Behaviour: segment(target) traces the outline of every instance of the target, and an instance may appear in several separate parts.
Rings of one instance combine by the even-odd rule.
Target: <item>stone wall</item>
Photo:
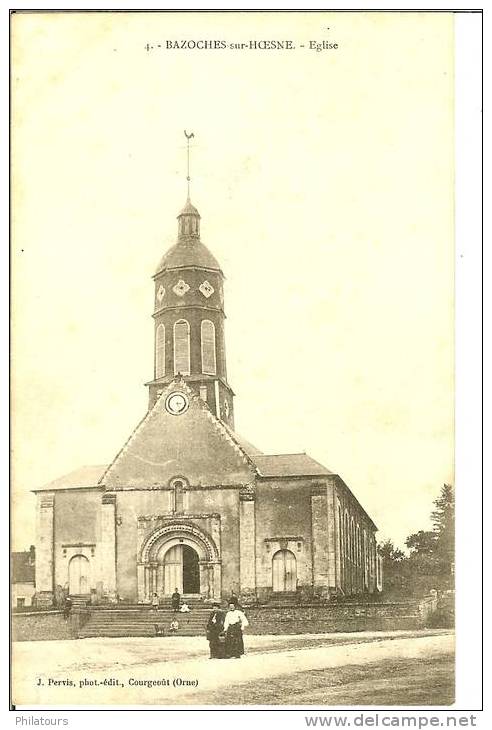
[[[373,526],[370,520],[352,493],[339,476],[336,480],[335,499],[335,507],[336,513],[335,528],[338,558],[337,563],[337,584],[342,590],[345,596],[358,594],[367,591],[372,594],[378,589],[376,540]]]
[[[172,514],[169,509],[169,492],[165,490],[142,490],[117,492],[117,514],[121,524],[117,529],[117,593],[125,600],[133,602],[138,601],[137,578],[137,565],[142,539],[147,538],[158,523],[159,514],[172,523]],[[215,540],[222,553],[222,592],[228,596],[232,590],[239,592],[240,559],[239,530],[239,489],[213,489],[199,488],[186,492],[186,511],[184,515],[185,521],[213,535],[214,531],[213,524],[215,520],[208,515],[220,514],[220,534]],[[141,516],[155,517],[155,521],[149,520],[148,533],[139,536],[139,520]],[[174,520],[178,525],[180,520]]]
[[[291,634],[337,632],[400,630],[416,629],[423,626],[423,618],[419,609],[419,603],[417,601],[405,603],[354,604],[321,606],[299,606],[274,608],[264,607],[246,609],[250,626],[247,633],[256,634]]]
[[[311,592],[313,579],[312,547],[311,503],[310,480],[284,480],[280,481],[263,479],[257,485],[255,509],[256,517],[256,587],[259,600],[267,601],[272,593],[272,560],[276,552],[281,549],[286,549],[293,553],[296,559],[297,589],[302,592],[304,588]]]
[[[431,600],[391,603],[355,603],[282,607],[258,607],[245,609],[250,625],[246,634],[309,634],[341,632],[388,631],[420,629],[427,625],[434,625],[430,620],[434,615],[431,610],[436,602]],[[153,625],[153,619],[149,610],[136,606],[125,610],[118,606],[111,609],[91,609],[81,612],[73,612],[69,620],[65,620],[61,611],[28,612],[13,615],[13,641],[72,639],[82,636],[149,636],[147,629]],[[203,629],[208,616],[208,610],[202,607],[191,614],[195,625],[186,635],[203,635]],[[165,624],[171,621],[171,608],[166,608],[160,615],[165,617]],[[96,633],[87,633],[86,627],[97,621]],[[118,623],[124,625],[118,634]]]
[[[72,615],[69,619],[65,619],[62,611],[42,611],[37,612],[26,612],[12,615],[12,637],[13,641],[28,641],[69,639],[76,638],[77,632],[78,615]]]

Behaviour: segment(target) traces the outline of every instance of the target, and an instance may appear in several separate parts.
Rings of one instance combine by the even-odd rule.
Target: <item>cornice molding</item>
[[[152,276],[152,279],[155,280],[160,277],[161,277],[167,273],[190,270],[194,271],[199,270],[218,275],[224,280],[226,278],[224,274],[221,269],[216,269],[208,267],[197,265],[184,265],[186,266],[168,267],[170,268],[165,267],[157,272]]]
[[[189,521],[191,519],[215,519],[220,521],[221,517],[220,513],[174,513],[171,512],[167,513],[143,515],[138,516],[137,521],[139,522],[150,522],[159,521],[166,522],[171,524]]]
[[[155,320],[164,313],[169,312],[175,310],[183,311],[184,310],[197,309],[207,311],[211,311],[220,313],[224,319],[227,319],[224,309],[220,306],[208,306],[204,304],[178,304],[174,305],[167,305],[153,312],[152,316]]]

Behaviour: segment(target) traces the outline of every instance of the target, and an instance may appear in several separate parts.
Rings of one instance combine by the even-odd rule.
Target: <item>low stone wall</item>
[[[270,606],[250,607],[245,609],[250,625],[249,634],[291,634],[407,630],[417,629],[427,625],[437,602],[433,598],[422,601],[364,603],[333,603],[322,606],[318,605],[287,606],[277,607]],[[127,610],[101,611],[97,609],[88,609],[82,612],[74,611],[69,619],[65,620],[61,611],[53,611],[13,614],[13,637],[14,641],[33,640],[72,639],[79,637],[79,632],[86,622],[102,613],[109,614],[107,620],[113,631],[118,621],[125,623],[125,632],[120,635],[132,635],[131,624],[137,636],[143,619],[147,621],[150,612],[139,605]],[[202,634],[208,611],[200,609],[204,620],[197,629],[198,634]],[[97,635],[110,635],[103,624],[97,631]]]
[[[366,631],[407,630],[420,628],[423,624],[422,616],[417,602],[403,603],[357,604],[344,604],[322,606],[268,607],[248,608],[247,613],[250,624],[249,632],[255,634],[287,634]]]
[[[423,624],[426,625],[430,621],[432,616],[435,612],[437,608],[438,602],[437,595],[426,596],[426,597],[420,601],[419,608]]]
[[[73,616],[68,619],[65,619],[62,611],[52,610],[54,611],[42,611],[15,613],[12,614],[12,637],[13,641],[28,641],[48,640],[71,639],[76,637],[77,633],[76,626],[78,622],[78,617]]]

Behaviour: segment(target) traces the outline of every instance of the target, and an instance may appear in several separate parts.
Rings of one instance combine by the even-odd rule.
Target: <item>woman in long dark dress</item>
[[[206,631],[207,639],[209,643],[210,651],[210,658],[224,658],[224,643],[221,639],[223,634],[225,614],[225,612],[220,609],[220,603],[217,601],[212,603],[214,607],[209,616]]]
[[[243,631],[249,624],[249,623],[243,611],[238,609],[235,603],[231,602],[224,621],[225,643],[225,658],[240,658],[244,653]]]

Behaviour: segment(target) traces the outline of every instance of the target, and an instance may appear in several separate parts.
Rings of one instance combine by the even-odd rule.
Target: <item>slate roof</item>
[[[256,455],[261,455],[264,453],[256,447],[247,440],[242,436],[238,434],[224,424],[224,425],[231,436],[252,459],[254,461],[253,457]]]
[[[241,436],[231,431],[232,435],[254,464],[258,471],[260,477],[269,478],[295,476],[324,476],[334,474],[305,453],[268,455],[264,454],[258,449]],[[82,488],[101,488],[100,480],[110,465],[96,465],[94,466],[83,466],[44,485],[33,491],[51,491]]]
[[[305,453],[298,453],[296,454],[281,454],[275,455],[255,454],[251,454],[251,457],[256,466],[260,476],[265,477],[311,476],[323,476],[334,474]]]
[[[181,240],[169,249],[162,257],[156,270],[156,275],[165,270],[175,269],[188,266],[192,266],[221,271],[221,267],[216,259],[206,246],[202,242],[195,238],[190,237]]]
[[[178,218],[183,215],[192,215],[196,216],[200,218],[200,215],[197,209],[191,202],[189,198],[188,198],[185,205],[181,211],[178,216]]]
[[[52,481],[33,491],[48,491],[65,489],[84,488],[97,487],[100,479],[107,468],[107,465],[98,465],[94,466],[84,466],[77,469]]]
[[[11,557],[12,559],[12,583],[35,583],[35,565],[30,563],[31,554],[28,550],[27,552],[13,552]]]
[[[305,453],[293,454],[266,455],[242,437],[234,433],[235,439],[251,459],[258,471],[260,476],[266,478],[296,476],[324,476],[334,474]],[[100,486],[99,482],[109,465],[98,465],[94,466],[83,466],[33,491],[50,491],[81,488],[94,488]]]

